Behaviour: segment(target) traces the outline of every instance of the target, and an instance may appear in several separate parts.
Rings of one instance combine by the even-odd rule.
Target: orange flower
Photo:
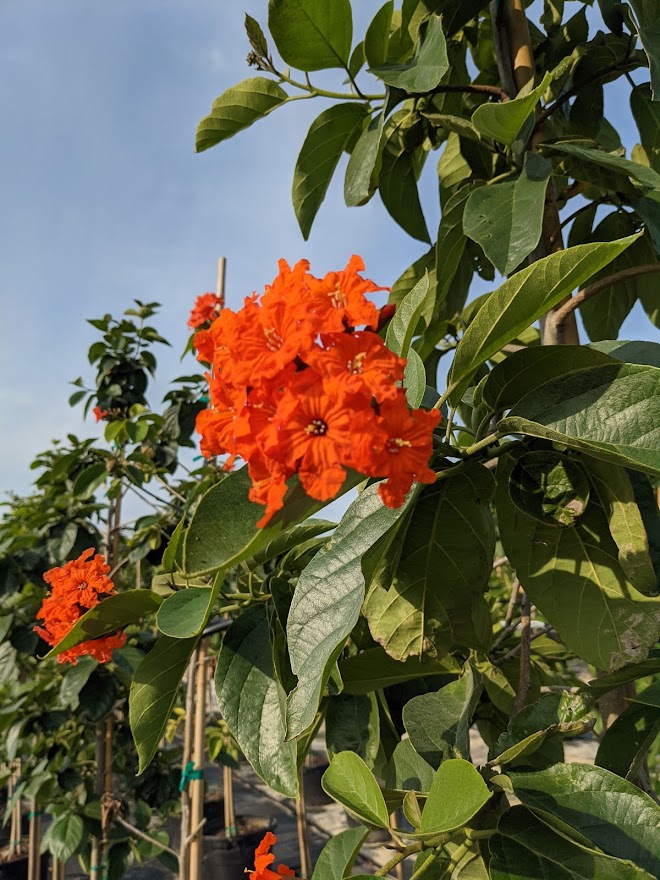
[[[255,850],[254,859],[255,866],[253,871],[249,872],[250,880],[279,880],[283,876],[295,877],[295,872],[285,865],[281,864],[277,866],[277,871],[273,871],[269,867],[275,860],[274,854],[270,853],[270,848],[275,844],[277,839],[275,835],[269,831],[264,837]]]
[[[209,292],[198,296],[188,319],[188,327],[191,329],[196,329],[206,323],[215,319],[220,311],[223,307],[224,301],[222,297],[218,297],[213,293]]]
[[[350,391],[359,392],[366,390],[380,401],[396,397],[398,393],[397,383],[402,381],[406,362],[389,351],[381,337],[370,331],[351,333],[323,334],[322,339],[325,348],[315,348],[308,357],[309,364],[322,375],[335,378]]]
[[[100,603],[101,597],[114,593],[114,585],[108,576],[110,569],[102,555],[94,553],[94,547],[84,551],[78,559],[47,571],[42,579],[52,587],[51,593],[44,599],[36,617],[44,622],[44,627],[34,626],[35,631],[50,645],[58,645],[86,611]],[[77,657],[87,654],[95,657],[101,662],[107,662],[111,657],[113,649],[122,646],[126,640],[124,633],[117,633],[82,643],[58,655],[59,663],[76,662]]]
[[[360,472],[373,477],[387,477],[386,481],[379,486],[379,493],[385,505],[392,508],[401,507],[414,481],[431,484],[436,481],[435,472],[427,466],[432,453],[432,434],[441,417],[439,411],[408,410],[404,395],[402,391],[396,399],[385,401],[380,408],[380,414],[376,419],[380,432],[370,434],[363,431],[356,445],[352,463]]]
[[[95,419],[97,423],[101,420],[105,419],[109,412],[102,410],[98,405],[93,408],[93,412]]]
[[[304,311],[314,315],[322,332],[341,332],[347,328],[365,325],[375,330],[378,323],[379,312],[375,305],[364,297],[365,293],[389,289],[380,287],[370,280],[362,278],[358,273],[364,270],[365,266],[361,257],[353,255],[343,271],[327,273],[323,279],[310,278],[309,294],[305,295],[301,304]]]
[[[304,489],[313,499],[326,500],[334,497],[343,485],[346,474],[343,465],[356,438],[353,421],[358,410],[370,409],[369,399],[363,396],[347,393],[336,380],[322,378],[310,368],[295,375],[290,385],[285,389],[273,420],[266,433],[264,448],[267,455],[297,471]]]

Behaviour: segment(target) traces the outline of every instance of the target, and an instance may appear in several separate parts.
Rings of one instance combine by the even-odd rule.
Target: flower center
[[[338,283],[333,290],[329,292],[328,295],[330,297],[333,307],[338,309],[345,308],[347,304],[347,300]]]
[[[364,367],[364,361],[366,358],[366,352],[359,352],[354,358],[347,361],[347,369],[350,374],[362,374]]]
[[[270,327],[263,330],[266,341],[266,344],[269,350],[274,351],[279,351],[283,344],[283,340],[280,334],[274,328]]]
[[[411,442],[400,437],[390,437],[387,442],[386,448],[389,453],[398,454],[403,448],[407,447],[409,448],[413,446]]]
[[[78,589],[80,590],[84,590],[88,588],[88,585],[87,581],[83,580],[78,585]]]
[[[326,422],[321,419],[316,418],[311,420],[311,422],[306,426],[304,430],[306,434],[316,436],[321,436],[327,433],[328,427]]]

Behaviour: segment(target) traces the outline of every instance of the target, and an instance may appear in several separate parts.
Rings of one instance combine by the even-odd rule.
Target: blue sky
[[[57,0],[1,4],[0,88],[2,195],[0,214],[2,316],[0,348],[0,400],[3,430],[0,434],[0,491],[26,491],[34,475],[27,467],[35,454],[69,431],[88,437],[99,433],[92,419],[84,423],[79,410],[68,409],[69,381],[81,374],[91,378],[85,355],[95,333],[84,319],[108,312],[119,314],[135,297],[164,304],[156,325],[175,345],[161,355],[157,398],[166,390],[167,380],[188,370],[177,361],[186,336],[185,320],[195,295],[214,288],[217,257],[228,257],[228,301],[233,304],[274,277],[278,257],[309,258],[317,274],[342,265],[354,251],[364,255],[369,276],[388,285],[424,250],[392,222],[377,198],[358,210],[343,207],[340,171],[306,244],[302,239],[291,207],[290,192],[295,159],[310,122],[323,108],[318,101],[297,101],[219,147],[198,156],[194,152],[195,127],[218,93],[255,72],[244,63],[248,47],[242,26],[245,10],[265,22],[267,3],[211,0]],[[430,229],[438,220],[432,160],[422,180],[422,196]],[[657,333],[637,308],[623,327],[623,338],[657,338]],[[624,93],[609,98],[612,121],[632,133]],[[356,6],[356,32],[360,32],[380,3],[361,0]]]

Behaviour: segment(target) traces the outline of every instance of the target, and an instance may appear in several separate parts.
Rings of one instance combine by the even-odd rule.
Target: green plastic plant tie
[[[30,811],[27,815],[28,820],[38,817],[42,815],[42,811],[38,810],[40,811]]]
[[[200,780],[204,778],[204,773],[203,769],[194,770],[194,763],[191,759],[186,765],[182,773],[179,787],[179,791],[182,793],[189,783],[194,780]]]

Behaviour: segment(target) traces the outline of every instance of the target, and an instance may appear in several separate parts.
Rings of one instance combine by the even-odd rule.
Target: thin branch
[[[515,717],[523,708],[531,685],[531,606],[527,594],[523,591],[521,605],[520,663],[518,687],[512,710],[511,717]]]
[[[508,660],[511,659],[521,652],[523,643],[522,640],[518,644],[511,649],[508,653],[494,662],[494,665],[501,665]],[[555,634],[555,630],[549,625],[531,634],[529,638],[530,643],[536,639],[545,635],[551,635]]]
[[[165,481],[160,475],[156,474],[155,476],[157,481],[171,494],[183,503],[186,504],[186,498],[178,492]]]
[[[455,93],[467,93],[484,94],[496,98],[502,102],[506,102],[510,100],[508,94],[501,88],[496,86],[485,84],[470,83],[463,85],[441,85],[435,88],[430,94]]]
[[[601,279],[581,290],[552,314],[551,319],[554,326],[559,328],[569,315],[585,301],[619,283],[624,282],[633,278],[651,274],[660,273],[660,262],[629,268]]]
[[[165,844],[149,836],[116,814],[113,819],[133,834],[141,838],[165,852],[169,853],[176,858],[178,863],[179,858],[179,854],[174,850]]]

